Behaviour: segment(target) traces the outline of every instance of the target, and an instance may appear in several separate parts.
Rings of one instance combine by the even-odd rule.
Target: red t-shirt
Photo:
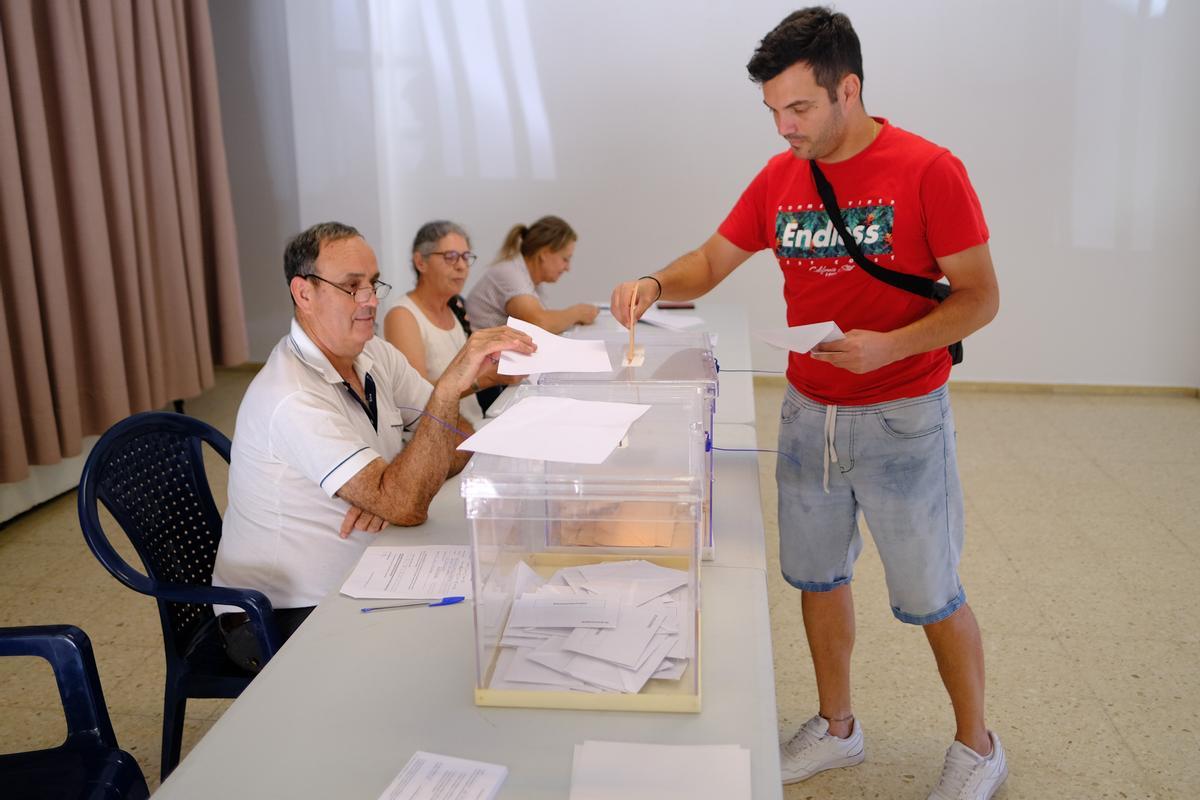
[[[830,222],[813,181],[808,162],[793,155],[790,150],[773,157],[745,191],[717,231],[737,247],[750,252],[772,248],[783,272],[788,326],[834,320],[842,330],[892,331],[927,315],[936,303],[883,283],[859,269]],[[988,231],[979,202],[962,163],[946,149],[879,119],[883,126],[871,145],[847,161],[820,165],[835,192],[847,226],[868,258],[887,269],[938,279],[943,276],[935,260],[987,242]],[[788,381],[804,395],[827,404],[861,405],[923,395],[946,383],[952,365],[946,349],[915,355],[861,375],[818,361],[807,354],[789,353]]]

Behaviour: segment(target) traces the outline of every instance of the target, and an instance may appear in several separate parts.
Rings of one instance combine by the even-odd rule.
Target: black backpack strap
[[[949,287],[945,284],[919,276],[887,269],[869,260],[862,251],[853,235],[848,231],[832,186],[823,173],[815,159],[810,159],[809,163],[814,182],[829,217],[849,253],[857,264],[873,278],[915,295],[941,302],[949,293]]]

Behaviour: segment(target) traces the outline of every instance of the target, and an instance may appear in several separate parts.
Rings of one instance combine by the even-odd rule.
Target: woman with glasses
[[[450,221],[439,220],[427,223],[418,230],[412,245],[412,264],[417,276],[416,288],[399,298],[384,320],[384,338],[403,353],[410,364],[428,380],[433,383],[464,345],[471,330],[461,293],[471,264],[477,257],[470,250],[469,237],[462,227]],[[479,378],[472,393],[464,396],[460,403],[460,417],[477,429],[483,423],[483,409],[475,392],[518,379],[496,374],[494,369]]]
[[[468,314],[478,328],[505,325],[509,316],[525,321],[557,334],[577,324],[591,324],[599,312],[596,305],[581,303],[560,310],[546,309],[540,285],[557,281],[569,268],[577,237],[570,225],[557,216],[545,216],[528,226],[519,224],[510,229],[494,264],[488,268],[469,294],[466,303]]]

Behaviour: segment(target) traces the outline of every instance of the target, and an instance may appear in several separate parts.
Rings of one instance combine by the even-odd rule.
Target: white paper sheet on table
[[[671,745],[586,741],[575,747],[569,800],[749,800],[752,790],[750,751],[737,745]]]
[[[457,449],[518,458],[592,464],[602,463],[616,448],[632,424],[649,409],[650,405],[577,400],[572,398],[532,396],[522,399],[493,421],[459,445]]]
[[[640,316],[639,321],[652,325],[675,331],[683,331],[703,325],[704,321],[700,316],[681,314],[675,311],[665,311],[652,306]]]
[[[380,796],[379,800],[491,800],[495,798],[508,773],[506,766],[417,751],[388,787]]]
[[[341,588],[341,594],[358,599],[435,599],[452,596],[472,597],[470,548],[466,545],[426,545],[422,546],[373,546],[366,549],[352,573]]]
[[[570,339],[553,334],[533,324],[509,316],[507,326],[528,334],[537,346],[537,351],[531,355],[507,351],[501,353],[497,372],[504,375],[527,375],[533,373],[560,372],[612,372],[613,368],[605,343],[601,340]]]
[[[800,353],[806,353],[812,350],[816,345],[844,338],[844,334],[834,321],[824,322],[779,329],[755,331],[754,335],[768,344],[778,348]]]

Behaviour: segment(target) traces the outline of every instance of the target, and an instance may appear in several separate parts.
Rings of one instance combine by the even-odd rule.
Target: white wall
[[[424,220],[446,216],[464,224],[487,261],[510,224],[550,212],[565,216],[581,233],[574,268],[549,294],[560,303],[606,298],[614,281],[647,273],[709,236],[766,158],[783,149],[744,66],[759,39],[795,5],[772,2],[733,3],[513,0],[310,0],[285,7],[297,204],[303,224],[334,217],[359,226],[377,248],[386,278],[403,290],[411,285],[407,248],[414,230]],[[985,2],[856,0],[838,4],[852,17],[863,43],[867,110],[950,147],[967,163],[988,217],[1003,294],[1001,316],[972,338],[958,380],[1200,386],[1200,277],[1187,236],[1200,210],[1198,130],[1200,56],[1190,40],[1200,27],[1200,4],[1175,0],[1020,0]],[[763,326],[782,324],[781,275],[769,254],[758,254],[713,293],[714,299],[744,304]],[[757,369],[780,369],[783,356],[761,345],[752,355]]]
[[[281,267],[284,241],[300,229],[302,220],[297,193],[297,166],[290,91],[291,80],[283,0],[209,0],[216,56],[223,127],[237,229],[241,274],[251,359],[264,362],[272,347],[285,334],[293,310]]]

